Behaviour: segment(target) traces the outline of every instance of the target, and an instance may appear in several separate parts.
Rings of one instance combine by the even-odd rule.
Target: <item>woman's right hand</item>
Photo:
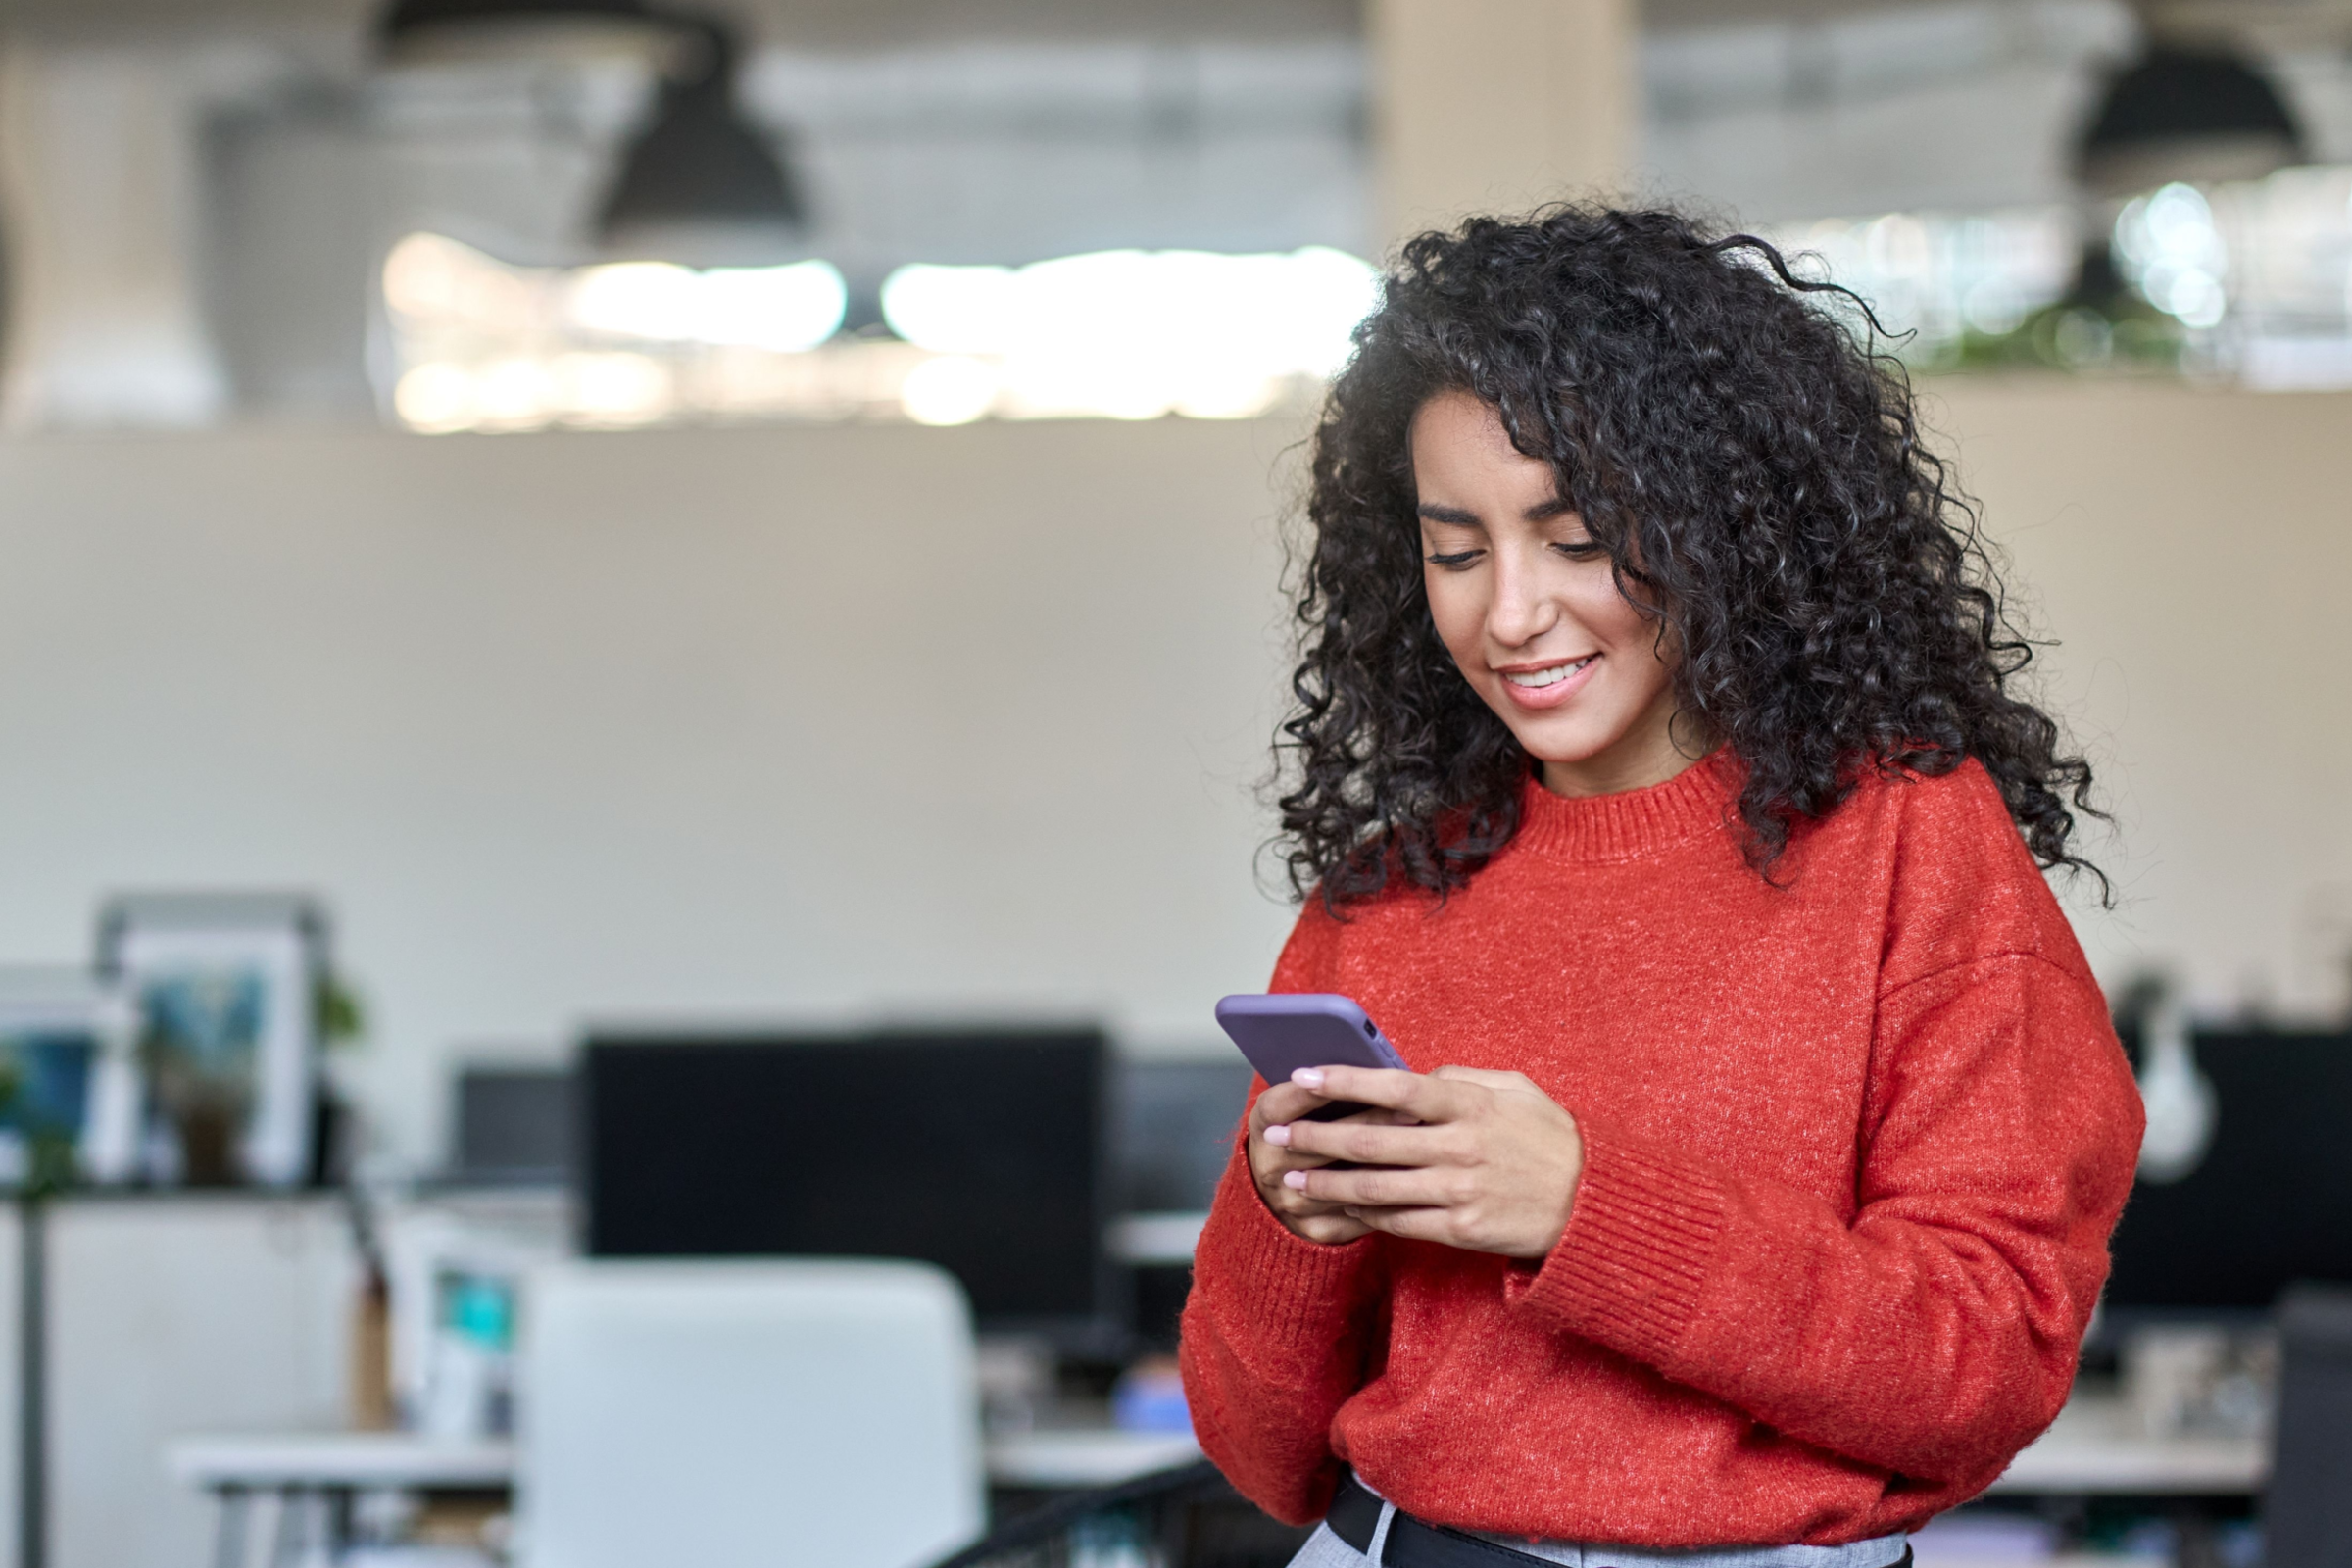
[[[1338,1205],[1313,1200],[1284,1184],[1286,1173],[1332,1164],[1331,1158],[1298,1152],[1266,1140],[1267,1129],[1301,1119],[1330,1102],[1327,1099],[1289,1082],[1270,1086],[1251,1105],[1247,1150],[1256,1189],[1269,1211],[1295,1234],[1313,1243],[1342,1245],[1371,1233],[1371,1227],[1344,1212]],[[1341,1121],[1388,1124],[1410,1119],[1387,1110],[1367,1110]]]

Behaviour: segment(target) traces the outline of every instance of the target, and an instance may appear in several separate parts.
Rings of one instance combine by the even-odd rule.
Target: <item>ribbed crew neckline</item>
[[[1734,750],[1724,745],[1669,780],[1649,787],[1598,796],[1571,798],[1551,793],[1532,771],[1523,789],[1521,826],[1514,843],[1544,854],[1583,859],[1627,859],[1726,826],[1739,786],[1740,765]]]

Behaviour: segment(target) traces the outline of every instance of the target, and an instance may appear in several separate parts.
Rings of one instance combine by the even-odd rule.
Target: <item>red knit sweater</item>
[[[1202,1447],[1246,1494],[1278,1518],[1304,1523],[1326,1509],[1343,1460],[1407,1512],[1469,1530],[1648,1546],[1845,1543],[1907,1528],[1984,1489],[2060,1409],[2106,1268],[2106,1243],[2132,1180],[2142,1117],[2133,1082],[2081,951],[1986,773],[1973,761],[1943,779],[1871,778],[1824,822],[1802,830],[1767,885],[1727,828],[1739,768],[1722,753],[1660,787],[1575,801],[1530,786],[1517,839],[1443,907],[1416,892],[1388,895],[1336,921],[1310,903],[1277,964],[1273,989],[1340,992],[1357,998],[1416,1070],[1449,1063],[1525,1072],[1576,1115],[1588,1159],[1564,1236],[1540,1264],[1380,1236],[1329,1247],[1296,1238],[1265,1209],[1237,1152],[1200,1240],[1182,1342],[1185,1380]]]

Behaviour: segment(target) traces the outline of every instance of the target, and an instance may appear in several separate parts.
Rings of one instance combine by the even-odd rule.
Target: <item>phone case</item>
[[[1220,1025],[1268,1085],[1284,1083],[1299,1068],[1338,1065],[1411,1070],[1354,1000],[1342,995],[1305,993],[1266,995],[1241,994],[1220,999],[1214,1012]],[[1337,1102],[1314,1114],[1313,1119],[1329,1119],[1364,1108],[1352,1102]]]

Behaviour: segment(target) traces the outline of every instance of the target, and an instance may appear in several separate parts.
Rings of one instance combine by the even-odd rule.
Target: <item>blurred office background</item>
[[[916,1161],[873,1247],[947,1269],[981,1329],[986,1449],[945,1460],[942,1507],[906,1557],[1191,1456],[1163,1366],[1186,1258],[1247,1076],[1207,1009],[1263,981],[1291,915],[1260,858],[1298,440],[1405,232],[1596,189],[1683,203],[1769,235],[1876,308],[2003,550],[2037,669],[2101,771],[2117,901],[2067,890],[2079,928],[2138,1054],[2156,1131],[2084,1398],[1998,1495],[1919,1544],[1925,1565],[2102,1557],[2251,1563],[2278,1439],[2278,1390],[2334,1341],[2325,1298],[2306,1300],[2283,1351],[2271,1306],[2290,1281],[2352,1282],[2352,7],[2341,0],[731,0],[691,14],[634,0],[13,0],[0,10],[0,1175],[31,1196],[0,1251],[0,1494],[20,1568],[326,1560],[556,1561],[512,1528],[526,1279],[595,1345],[599,1256],[789,1255],[844,1250],[813,1170],[857,1152],[797,1119],[809,1087],[1020,1129],[1018,1155],[974,1186]],[[1269,1536],[1196,1477],[1155,1501],[1078,1517],[1046,1547],[1064,1561],[1281,1560]],[[950,1497],[958,1464],[993,1487],[992,1514]]]

